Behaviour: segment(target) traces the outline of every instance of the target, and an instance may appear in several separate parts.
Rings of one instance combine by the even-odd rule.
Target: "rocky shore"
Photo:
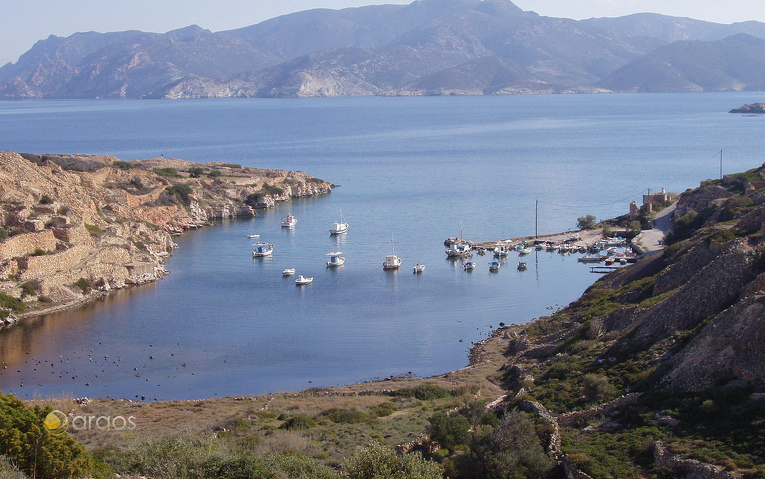
[[[176,245],[171,238],[187,230],[209,225],[221,218],[257,216],[256,209],[273,207],[276,202],[329,193],[334,185],[299,171],[269,170],[218,162],[200,164],[178,159],[158,158],[128,162],[107,156],[22,154],[5,151],[0,153],[0,323],[11,325],[21,318],[81,305],[98,298],[112,290],[158,280],[168,273],[163,264]]]

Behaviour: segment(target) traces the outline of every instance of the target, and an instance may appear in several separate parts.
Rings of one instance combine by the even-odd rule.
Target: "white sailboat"
[[[395,255],[395,247],[393,239],[393,235],[391,235],[392,250],[392,254],[386,256],[386,258],[383,264],[383,270],[390,270],[399,269],[402,262],[401,258]]]

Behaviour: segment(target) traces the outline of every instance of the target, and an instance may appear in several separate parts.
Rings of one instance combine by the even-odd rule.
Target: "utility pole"
[[[720,153],[720,178],[722,181],[723,177],[723,151],[721,148]]]
[[[536,200],[535,211],[535,239],[538,239],[538,200]]]

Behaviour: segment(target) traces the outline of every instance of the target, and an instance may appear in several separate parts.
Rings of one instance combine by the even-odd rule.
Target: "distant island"
[[[742,113],[765,114],[765,103],[752,103],[754,104],[749,104],[730,110],[730,113]]]

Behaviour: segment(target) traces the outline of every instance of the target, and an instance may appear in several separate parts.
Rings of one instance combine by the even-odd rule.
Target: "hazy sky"
[[[164,32],[193,24],[215,31],[227,30],[254,24],[273,17],[297,11],[315,8],[340,8],[383,3],[406,4],[412,0],[142,0],[28,0],[23,2],[12,0],[0,0],[2,11],[0,18],[0,65],[15,61],[37,41],[51,35],[68,36],[75,32],[88,31],[108,32],[134,29],[151,32]],[[542,15],[580,19],[585,18],[622,15],[641,12],[652,12],[726,23],[750,20],[765,21],[765,1],[758,0],[516,0],[516,4],[525,10],[533,10]]]

